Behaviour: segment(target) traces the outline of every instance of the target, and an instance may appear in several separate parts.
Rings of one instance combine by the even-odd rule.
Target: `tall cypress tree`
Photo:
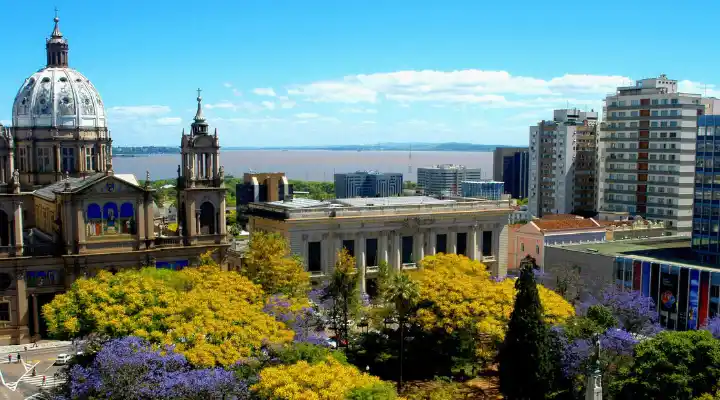
[[[500,388],[506,399],[511,400],[527,400],[544,399],[550,389],[552,378],[552,368],[553,360],[549,329],[546,325],[543,318],[543,311],[535,279],[534,271],[536,267],[535,260],[528,256],[521,262],[521,273],[515,284],[517,293],[506,336],[498,356],[499,362]]]

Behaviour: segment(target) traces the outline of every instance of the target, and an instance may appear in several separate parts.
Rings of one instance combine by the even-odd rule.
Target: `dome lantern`
[[[68,60],[69,46],[67,41],[63,36],[59,28],[59,22],[58,11],[56,7],[55,11],[54,28],[50,38],[46,42],[47,67],[68,67]]]

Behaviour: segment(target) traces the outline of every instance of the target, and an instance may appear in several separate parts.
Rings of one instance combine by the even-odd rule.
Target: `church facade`
[[[141,184],[133,175],[113,172],[112,163],[112,141],[102,100],[94,86],[84,75],[68,66],[69,45],[59,28],[59,20],[56,16],[54,30],[46,41],[47,65],[25,80],[14,101],[11,127],[0,126],[0,344],[20,344],[47,334],[41,308],[58,294],[68,289],[77,278],[91,276],[101,270],[116,272],[122,269],[149,266],[178,269],[188,266],[202,253],[211,250],[222,265],[229,244],[226,237],[224,172],[220,164],[217,130],[212,136],[202,112],[201,96],[197,97],[198,109],[189,134],[183,133],[181,139],[182,154],[178,171],[178,233],[173,236],[164,235],[155,220],[156,206],[153,200],[154,190],[149,186],[150,172]]]

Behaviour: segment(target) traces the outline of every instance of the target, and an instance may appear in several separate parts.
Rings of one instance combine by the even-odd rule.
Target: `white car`
[[[58,365],[64,365],[68,363],[72,356],[67,354],[59,354],[56,359],[55,364]]]

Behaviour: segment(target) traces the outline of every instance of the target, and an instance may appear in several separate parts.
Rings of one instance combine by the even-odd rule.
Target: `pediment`
[[[137,193],[144,193],[146,189],[114,176],[108,176],[79,191],[84,194],[90,193],[105,194],[126,193],[124,194]]]

